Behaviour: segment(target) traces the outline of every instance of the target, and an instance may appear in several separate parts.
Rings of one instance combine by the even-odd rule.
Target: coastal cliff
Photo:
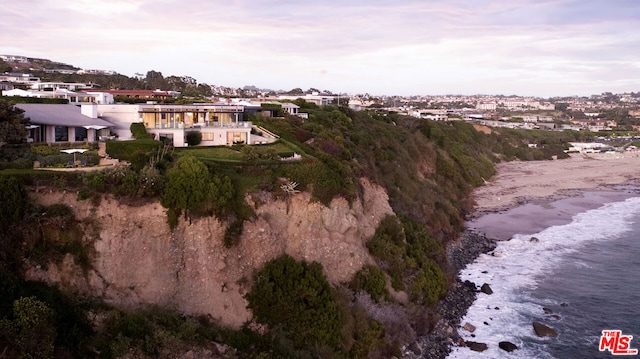
[[[79,201],[75,192],[50,190],[32,193],[32,199],[41,205],[64,204],[72,208],[78,221],[92,220],[97,230],[94,236],[85,236],[84,240],[93,253],[89,269],[83,269],[69,253],[62,261],[50,263],[45,267],[29,263],[25,278],[45,282],[72,293],[103,298],[107,303],[126,308],[149,304],[173,307],[186,314],[204,314],[232,327],[239,327],[251,317],[243,296],[250,288],[249,281],[253,273],[267,262],[285,253],[299,260],[316,261],[322,264],[327,278],[331,283],[347,282],[363,265],[374,263],[364,243],[373,235],[381,219],[392,213],[387,194],[381,187],[362,179],[361,184],[363,190],[361,196],[351,203],[342,198],[335,198],[328,207],[312,201],[309,193],[301,192],[284,201],[264,192],[246,195],[246,200],[255,211],[255,219],[246,222],[238,244],[229,249],[224,246],[223,239],[227,224],[214,217],[203,217],[187,221],[182,220],[172,232],[166,222],[166,209],[156,202],[136,206],[123,203],[111,196],[104,196],[97,206],[90,201]]]

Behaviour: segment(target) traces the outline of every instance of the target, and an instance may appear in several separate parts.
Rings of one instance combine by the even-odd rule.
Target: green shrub
[[[421,269],[415,276],[410,286],[410,295],[412,300],[419,303],[422,302],[428,305],[432,305],[436,304],[438,300],[446,295],[448,286],[446,278],[441,268],[432,260],[428,259]]]
[[[295,348],[308,348],[320,345],[327,345],[333,348],[337,348],[341,342],[342,314],[336,302],[335,297],[322,271],[322,266],[316,262],[309,264],[305,262],[298,262],[288,255],[284,255],[267,263],[254,277],[254,283],[250,291],[246,296],[255,319],[260,323],[267,324],[274,334],[280,335],[285,339],[291,342]]]
[[[356,291],[363,290],[370,294],[371,298],[377,302],[381,300],[389,300],[389,293],[386,286],[386,278],[384,272],[376,266],[370,265],[365,265],[361,270],[357,272],[350,284],[350,287]]]
[[[17,330],[17,343],[20,348],[22,355],[29,358],[48,358],[52,356],[55,347],[56,331],[54,319],[54,314],[51,308],[45,303],[36,299],[36,297],[24,297],[15,301],[13,306],[14,318],[14,325]]]
[[[169,228],[173,231],[177,226],[179,222],[179,218],[180,214],[179,211],[172,208],[169,208],[167,212],[167,222],[169,226]]]
[[[132,123],[130,126],[130,130],[132,134],[132,135],[135,139],[139,140],[152,139],[151,135],[147,132],[145,125],[141,122],[137,123]]]
[[[162,204],[167,208],[172,208],[184,210],[187,217],[189,211],[198,211],[202,209],[212,197],[215,190],[209,173],[207,167],[193,156],[184,156],[179,158],[175,166],[171,168],[167,171],[167,184],[162,199]]]
[[[186,134],[186,140],[188,145],[191,146],[196,146],[200,144],[202,140],[202,133],[198,131],[188,131]]]

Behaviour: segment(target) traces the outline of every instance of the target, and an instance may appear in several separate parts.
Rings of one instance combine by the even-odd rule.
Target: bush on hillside
[[[360,291],[362,290],[368,293],[374,301],[378,302],[382,300],[389,300],[389,293],[386,286],[386,278],[384,272],[378,267],[371,265],[365,265],[362,269],[358,271],[350,283],[350,287],[355,291]]]
[[[284,255],[267,263],[254,277],[254,283],[246,298],[256,320],[269,326],[274,334],[278,334],[291,342],[295,348],[308,348],[320,345],[326,345],[332,348],[338,348],[341,341],[341,334],[343,318],[338,306],[333,292],[323,273],[321,264],[314,262],[310,264],[303,262],[298,262],[288,255]]]

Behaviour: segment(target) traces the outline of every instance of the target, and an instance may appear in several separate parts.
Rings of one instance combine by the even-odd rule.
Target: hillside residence
[[[524,122],[530,122],[534,123],[541,122],[553,122],[553,118],[550,116],[530,115],[524,115],[526,116],[522,116]]]
[[[315,93],[311,94],[299,95],[279,95],[277,99],[284,100],[290,100],[292,101],[300,98],[305,100],[307,102],[313,103],[319,106],[323,106],[332,104],[334,100],[338,96],[330,95],[326,95]]]
[[[25,111],[24,116],[30,119],[30,125],[27,126],[28,132],[27,142],[44,142],[48,143],[65,142],[92,142],[97,141],[100,136],[105,136],[109,134],[109,128],[112,124],[99,118],[91,111],[93,106],[81,107],[69,104],[17,104],[14,106]]]
[[[123,104],[95,105],[97,116],[113,124],[112,132],[116,134],[120,140],[131,139],[130,127],[132,123],[142,122],[150,133],[157,139],[173,143],[177,147],[187,146],[186,138],[187,132],[196,131],[202,133],[202,140],[201,145],[207,146],[224,145],[231,145],[237,143],[251,143],[251,135],[252,123],[243,119],[244,106],[224,103],[180,105],[147,103],[149,104]]]
[[[57,90],[62,89],[73,91],[82,90],[92,89],[96,88],[96,84],[86,83],[78,83],[56,82],[39,82],[31,85],[31,89],[35,90],[44,91],[53,91]]]
[[[4,73],[0,75],[0,82],[9,82],[21,84],[32,84],[40,82],[40,78],[32,76],[31,74],[15,73]]]
[[[108,104],[115,102],[112,94],[104,92],[76,92],[65,89],[58,89],[51,91],[29,90],[14,89],[10,90],[2,91],[3,96],[33,97],[38,98],[65,99],[71,104],[90,103],[95,103]]]
[[[611,147],[602,143],[594,142],[590,143],[570,142],[571,146],[568,151],[570,152],[591,153],[599,152],[603,149]]]
[[[437,121],[447,121],[448,119],[447,111],[443,109],[421,109],[417,110],[409,111],[408,114],[415,117]]]
[[[148,90],[115,90],[104,90],[101,92],[106,92],[112,94],[114,97],[117,96],[125,97],[134,99],[157,100],[164,100],[178,97],[181,93],[174,91]]]
[[[476,105],[476,109],[480,110],[489,111],[495,111],[497,108],[497,104],[495,103],[479,103]]]
[[[516,128],[531,129],[535,128],[534,124],[532,123],[527,123],[511,122],[481,119],[476,121],[485,126],[494,127],[498,127],[511,128],[515,129]]]

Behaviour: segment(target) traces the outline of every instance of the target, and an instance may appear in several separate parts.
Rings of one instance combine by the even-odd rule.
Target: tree
[[[147,72],[144,82],[146,89],[152,89],[150,90],[161,89],[166,89],[168,86],[167,82],[163,76],[161,72],[151,70]]]
[[[171,168],[167,171],[167,184],[162,199],[162,204],[167,208],[179,210],[184,210],[185,218],[189,218],[191,212],[196,212],[201,211],[207,208],[215,209],[219,209],[225,206],[233,197],[233,188],[230,179],[225,176],[211,176],[206,166],[193,156],[184,156],[179,158],[175,166]]]
[[[341,331],[343,319],[333,293],[322,271],[322,266],[316,262],[309,263],[296,261],[290,256],[286,254],[266,264],[262,270],[255,275],[253,287],[246,297],[249,303],[249,307],[259,323],[267,324],[274,333],[280,333],[298,348],[310,347],[318,345],[327,345],[334,348],[338,347],[341,339]]]
[[[13,302],[13,306],[14,318],[14,325],[17,335],[16,340],[24,357],[29,358],[50,358],[53,354],[56,335],[56,331],[54,319],[54,311],[46,304],[38,300],[34,297],[23,297]]]
[[[0,145],[3,143],[9,143],[16,144],[25,142],[27,134],[26,126],[29,120],[23,116],[24,111],[15,107],[7,101],[0,99]]]
[[[188,211],[201,209],[210,197],[211,185],[210,175],[206,166],[201,162],[192,156],[185,156],[179,158],[175,166],[171,168],[167,171],[167,185],[162,199],[162,203],[165,207],[185,210],[185,217]]]

